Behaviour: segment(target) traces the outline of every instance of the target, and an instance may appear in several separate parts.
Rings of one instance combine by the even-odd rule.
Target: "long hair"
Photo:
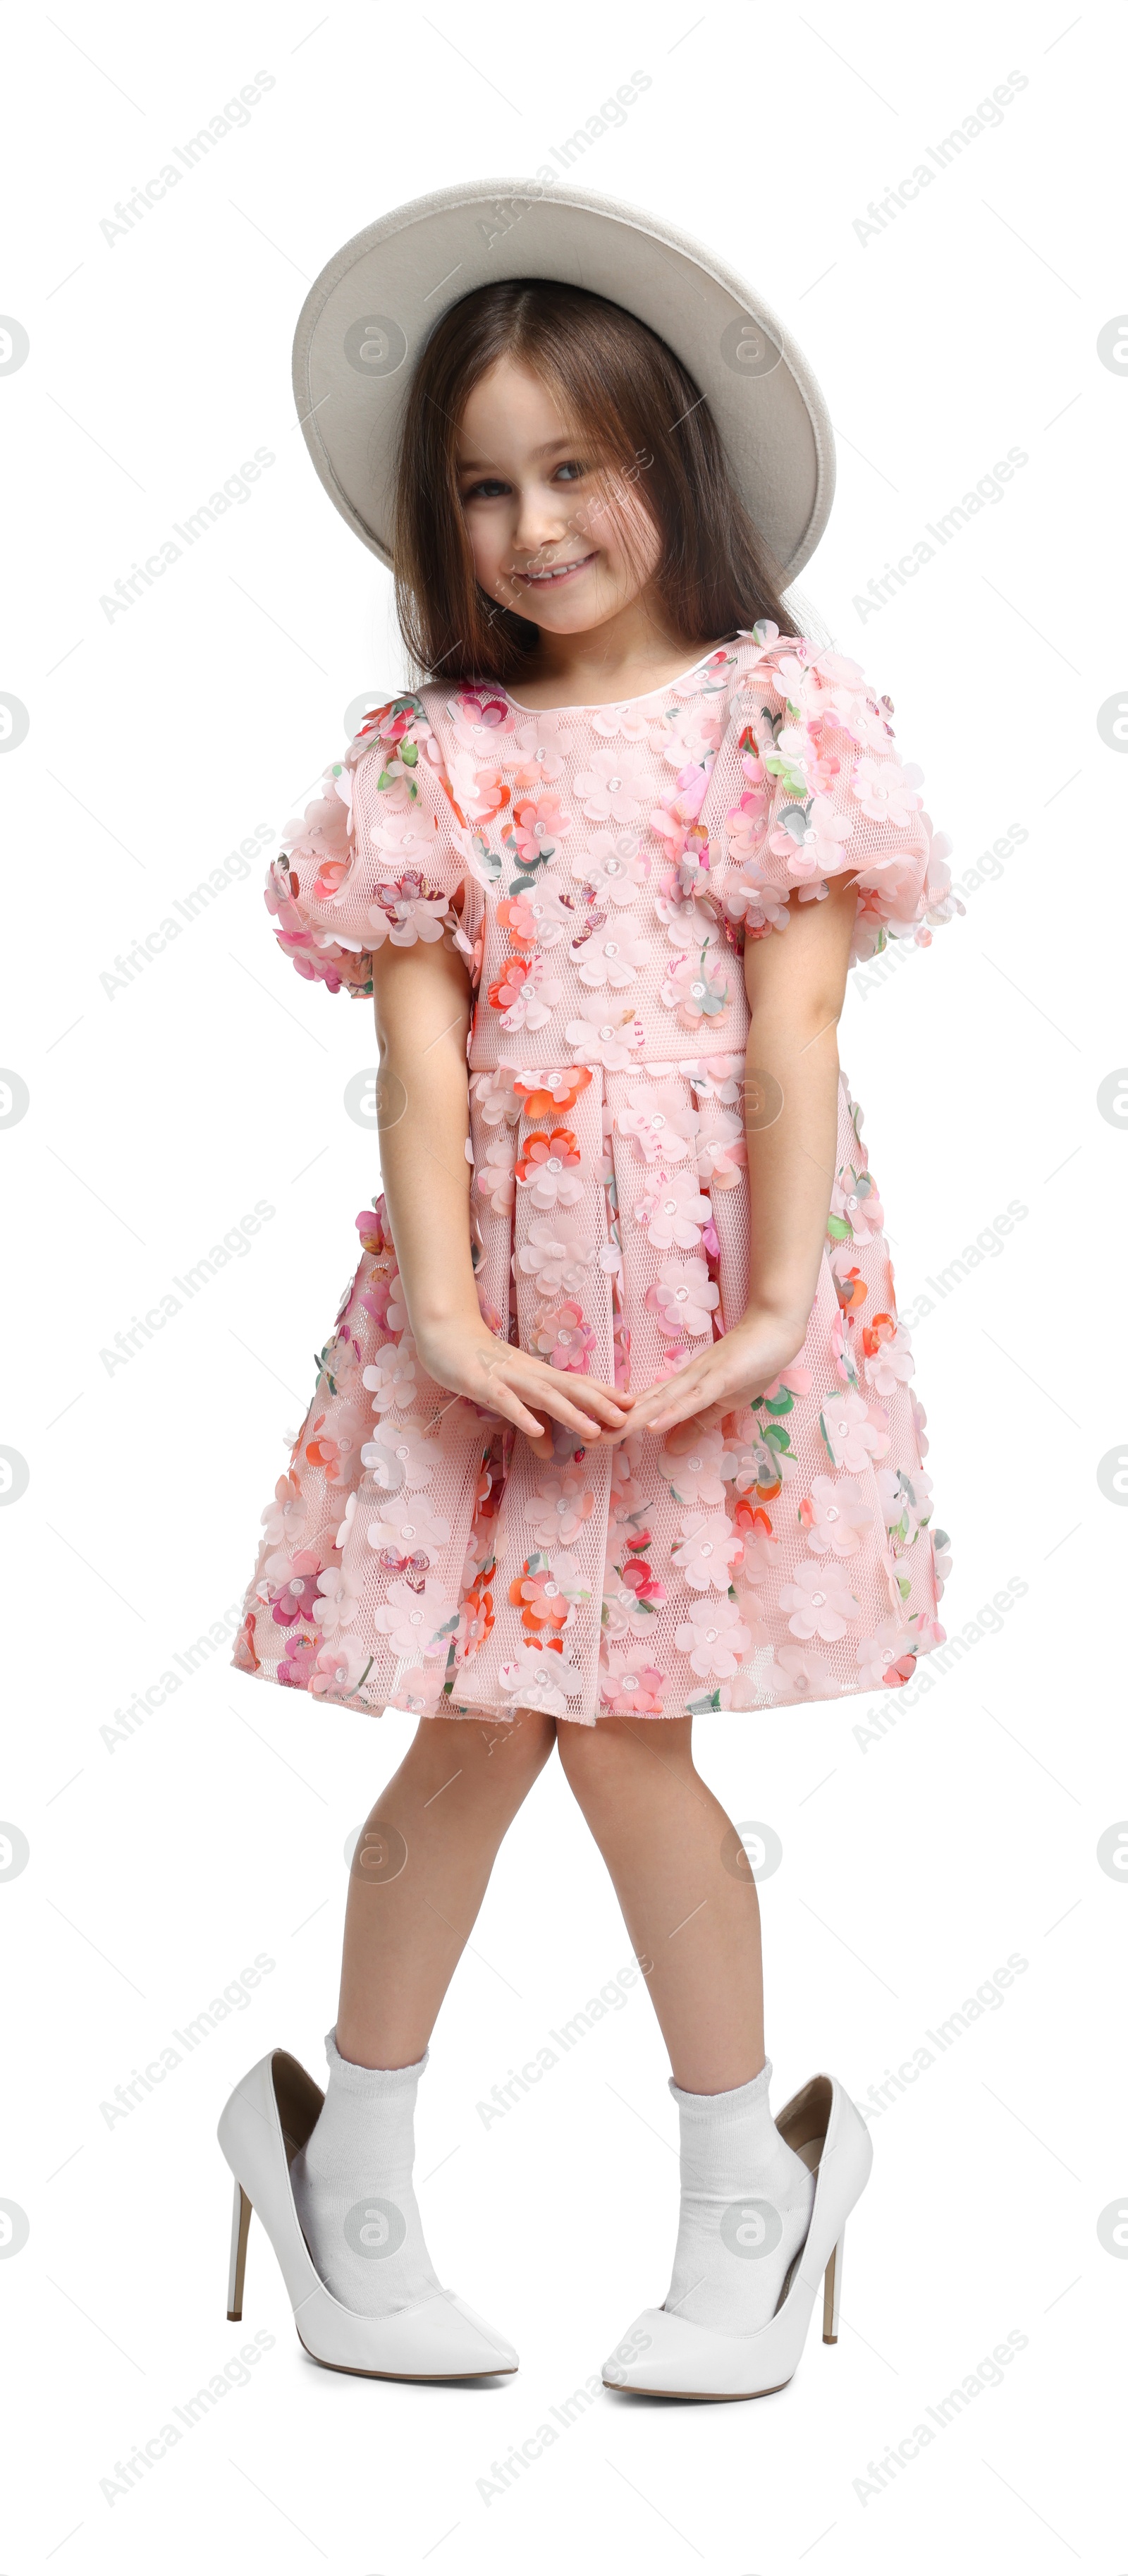
[[[520,278],[478,288],[450,307],[431,332],[418,361],[405,406],[396,469],[393,551],[397,611],[404,642],[420,677],[507,679],[521,674],[539,637],[536,623],[492,600],[477,582],[458,487],[456,459],[459,427],[467,397],[502,357],[520,363],[542,379],[593,454],[601,506],[617,510],[629,552],[631,512],[624,504],[623,483],[639,497],[660,538],[660,551],[653,575],[669,632],[688,645],[720,640],[769,618],[787,633],[790,617],[780,598],[780,577],[734,486],[715,419],[682,363],[654,331],[618,305],[577,286]]]

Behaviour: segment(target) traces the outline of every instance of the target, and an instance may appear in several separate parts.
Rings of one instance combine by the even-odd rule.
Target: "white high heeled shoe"
[[[792,2378],[800,2360],[820,2277],[824,2279],[823,2342],[837,2343],[845,2224],[869,2177],[873,2157],[869,2130],[835,2078],[818,2074],[778,2113],[775,2126],[816,2177],[809,2230],[785,2277],[774,2315],[753,2335],[733,2335],[700,2326],[663,2309],[643,2310],[602,2369],[604,2386],[632,2393],[703,2400],[748,2399],[780,2390]]]
[[[227,2313],[230,2321],[241,2322],[247,2238],[252,2210],[257,2212],[274,2249],[294,2312],[299,2339],[308,2354],[325,2367],[365,2376],[429,2381],[509,2374],[519,2366],[515,2349],[457,2295],[444,2289],[397,2313],[378,2318],[351,2312],[334,2298],[318,2274],[297,2217],[289,2165],[310,2136],[325,2098],[316,2083],[289,2053],[275,2049],[250,2070],[231,2095],[218,2123],[219,2144],[235,2179]]]

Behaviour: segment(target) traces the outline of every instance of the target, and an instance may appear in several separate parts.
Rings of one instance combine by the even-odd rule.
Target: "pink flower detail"
[[[890,1396],[914,1374],[915,1368],[908,1331],[903,1323],[897,1326],[892,1340],[881,1340],[876,1351],[865,1359],[865,1371],[868,1382],[880,1396]]]
[[[536,1493],[525,1501],[524,1514],[541,1548],[547,1551],[571,1543],[594,1510],[595,1494],[574,1469],[559,1476],[542,1474]]]
[[[542,1318],[535,1337],[535,1348],[554,1367],[562,1371],[586,1373],[596,1346],[596,1334],[576,1301],[568,1301]]]
[[[908,825],[921,808],[922,800],[917,791],[922,774],[915,766],[902,769],[892,757],[880,760],[867,752],[857,762],[853,782],[853,793],[864,815],[874,821],[900,826]]]
[[[589,887],[599,902],[623,906],[632,904],[646,879],[646,862],[638,855],[638,834],[633,832],[604,830],[593,834],[588,849],[575,855],[572,861],[572,875]]]
[[[743,1543],[723,1512],[710,1514],[696,1512],[682,1518],[680,1544],[671,1551],[671,1561],[681,1569],[687,1586],[697,1591],[712,1589],[724,1593],[728,1592],[731,1565],[742,1556]]]
[[[513,768],[515,785],[520,788],[538,787],[560,780],[564,769],[560,737],[556,726],[557,720],[546,712],[518,726],[508,747],[508,758]]]
[[[306,1506],[297,1474],[292,1473],[278,1479],[275,1489],[275,1500],[261,1514],[265,1537],[273,1548],[283,1544],[292,1550],[298,1545],[305,1528]]]
[[[631,1007],[624,1008],[599,996],[594,996],[580,1005],[580,1015],[567,1023],[565,1035],[574,1055],[586,1063],[599,1063],[607,1070],[622,1070],[630,1066],[631,1050],[644,1043],[644,1032]]]
[[[306,1635],[295,1630],[288,1640],[284,1657],[278,1665],[277,1680],[284,1686],[308,1690],[312,1688],[314,1671],[321,1648],[321,1638]]]
[[[873,1514],[853,1480],[836,1483],[822,1474],[813,1479],[808,1493],[798,1504],[798,1518],[806,1533],[809,1548],[820,1556],[849,1557],[857,1553],[862,1543],[860,1533],[873,1527]]]
[[[456,1606],[447,1598],[443,1583],[427,1575],[420,1590],[403,1578],[391,1582],[386,1603],[373,1613],[373,1626],[386,1636],[395,1654],[431,1659],[448,1651],[450,1623],[456,1614]],[[448,1628],[448,1636],[439,1635],[443,1628]]]
[[[779,1609],[791,1613],[788,1623],[793,1634],[804,1641],[818,1636],[823,1642],[836,1642],[859,1616],[859,1607],[843,1576],[835,1566],[803,1560],[795,1569],[792,1581],[780,1588]]]
[[[368,1471],[377,1490],[387,1495],[405,1492],[413,1493],[430,1484],[443,1454],[441,1443],[427,1437],[418,1424],[397,1423],[385,1418],[381,1423],[374,1439],[366,1443],[361,1453],[362,1463]]]
[[[648,743],[652,737],[653,725],[636,701],[628,701],[623,704],[603,706],[591,711],[590,721],[593,730],[606,739],[617,739],[640,744]]]
[[[747,1651],[751,1643],[751,1635],[736,1604],[723,1599],[697,1608],[675,1629],[675,1644],[688,1659],[693,1670],[702,1678],[728,1678],[736,1672],[740,1655]]]
[[[379,1516],[370,1523],[367,1534],[368,1544],[375,1549],[390,1546],[405,1555],[441,1548],[450,1537],[450,1523],[432,1512],[419,1495],[402,1491],[399,1495],[381,1495]]]
[[[631,1084],[627,1092],[628,1107],[618,1112],[615,1123],[621,1136],[632,1138],[642,1159],[650,1166],[660,1160],[664,1166],[684,1160],[690,1154],[700,1123],[699,1114],[686,1102],[682,1087],[672,1082],[638,1081]]]
[[[675,1009],[680,1023],[690,1029],[697,1029],[703,1021],[714,1021],[724,1016],[730,999],[731,976],[728,961],[720,952],[711,955],[708,950],[701,956],[686,954],[668,973],[660,987],[660,998],[666,1007]]]
[[[538,1293],[547,1297],[560,1293],[574,1295],[581,1291],[598,1248],[589,1238],[589,1231],[572,1218],[545,1215],[530,1222],[527,1236],[517,1255],[518,1266],[527,1275],[533,1277]]]
[[[639,821],[642,813],[642,801],[647,793],[647,765],[636,753],[603,752],[593,755],[589,767],[577,773],[574,786],[588,820],[629,824]]]
[[[480,1109],[483,1120],[489,1126],[496,1126],[504,1122],[515,1126],[521,1118],[524,1103],[514,1090],[514,1080],[518,1070],[516,1066],[504,1064],[474,1078],[472,1085],[473,1096]]]
[[[829,1666],[802,1646],[783,1646],[778,1650],[773,1664],[764,1677],[765,1688],[777,1699],[817,1702],[839,1696],[842,1687]]]
[[[405,1411],[417,1401],[415,1346],[408,1336],[399,1344],[389,1343],[383,1346],[374,1362],[365,1367],[362,1382],[372,1393],[372,1410],[379,1415],[391,1410]]]
[[[868,1172],[857,1173],[851,1168],[845,1168],[836,1175],[831,1194],[831,1213],[846,1219],[851,1229],[851,1241],[860,1246],[872,1241],[884,1224],[884,1211],[876,1188]]]
[[[318,1602],[317,1580],[321,1567],[321,1559],[314,1548],[301,1549],[291,1559],[281,1550],[268,1559],[262,1570],[275,1624],[286,1627],[312,1622]]]
[[[832,1466],[855,1473],[863,1471],[869,1462],[884,1457],[889,1447],[889,1436],[872,1419],[864,1397],[853,1389],[829,1395],[820,1416],[820,1424]]]
[[[870,1687],[898,1687],[911,1678],[914,1667],[917,1641],[910,1629],[902,1627],[896,1619],[891,1619],[874,1635],[858,1645],[856,1660],[862,1683]]]
[[[498,733],[512,730],[514,721],[508,701],[503,692],[487,687],[460,690],[453,701],[452,710],[458,724],[475,740],[481,731]]]
[[[320,1697],[347,1698],[355,1692],[366,1667],[371,1660],[369,1649],[361,1643],[334,1635],[320,1646],[308,1678],[308,1688],[312,1695]]]
[[[656,1249],[669,1250],[675,1246],[682,1250],[696,1250],[700,1243],[702,1228],[708,1224],[712,1213],[709,1199],[701,1194],[694,1174],[683,1171],[676,1171],[664,1177],[660,1175],[651,1194],[634,1204],[635,1221],[645,1229],[649,1241]]]
[[[410,871],[396,881],[378,889],[376,900],[368,912],[368,925],[374,945],[379,947],[387,938],[393,946],[406,947],[418,943],[434,944],[442,938],[445,919],[449,913],[450,899],[448,895],[430,896],[425,889],[425,880]]]
[[[661,1714],[666,1675],[621,1647],[612,1651],[600,1676],[600,1697],[605,1708],[624,1713]]]
[[[703,1431],[691,1423],[678,1425],[668,1436],[658,1455],[658,1465],[680,1502],[687,1505],[724,1505],[727,1495],[720,1470],[725,1444],[720,1429]]]
[[[660,1331],[671,1336],[684,1334],[691,1336],[711,1333],[713,1311],[719,1304],[719,1291],[709,1278],[706,1260],[699,1257],[685,1262],[669,1260],[662,1264],[658,1281],[646,1291],[645,1302],[656,1314]]]
[[[785,931],[788,925],[789,913],[786,895],[764,884],[747,862],[743,876],[727,886],[724,897],[725,910],[731,919],[743,924],[746,935],[759,936],[771,931]]]
[[[428,1673],[421,1665],[408,1670],[396,1684],[396,1706],[409,1713],[421,1716],[435,1713],[444,1687],[444,1665],[437,1662]]]
[[[712,913],[695,900],[675,901],[669,894],[655,897],[655,912],[665,925],[667,942],[683,956],[699,957],[702,950],[718,945],[720,934]]]
[[[726,826],[729,857],[740,866],[753,859],[762,841],[767,802],[764,783],[765,775],[761,762],[750,763],[747,755],[741,764],[746,774],[750,774],[753,765],[758,774],[758,781],[743,792],[737,804],[730,809],[726,818]]]
[[[363,1585],[363,1572],[337,1565],[325,1568],[317,1577],[317,1589],[323,1597],[316,1610],[318,1624],[326,1637],[333,1637],[342,1629],[351,1625],[357,1616]]]
[[[500,1666],[499,1679],[506,1703],[510,1708],[529,1707],[558,1716],[565,1714],[567,1699],[578,1696],[580,1676],[567,1651],[551,1645],[542,1651],[530,1646],[524,1647],[517,1658]]]
[[[514,1167],[517,1143],[511,1135],[501,1133],[488,1139],[483,1159],[477,1163],[475,1171],[475,1186],[478,1192],[488,1200],[493,1212],[503,1215],[513,1208],[515,1197]]]
[[[607,986],[621,991],[635,982],[639,970],[649,963],[649,950],[644,940],[632,929],[613,923],[597,930],[581,944],[573,943],[571,953],[580,982],[590,990]]]
[[[512,831],[507,837],[515,847],[523,866],[530,867],[542,859],[551,857],[560,834],[570,827],[572,818],[561,810],[559,797],[544,791],[538,798],[523,798],[515,804]]]

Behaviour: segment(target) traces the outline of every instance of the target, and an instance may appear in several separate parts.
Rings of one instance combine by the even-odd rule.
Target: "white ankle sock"
[[[392,2070],[371,2070],[341,2058],[333,2031],[324,2041],[330,2072],[324,2104],[309,2139],[290,2167],[295,2205],[316,2269],[334,2297],[355,2313],[385,2316],[436,2294],[441,2289],[425,2244],[412,2183],[414,2152],[413,2114],[419,2077],[428,2062],[429,2050],[413,2066]]]
[[[697,2324],[734,2335],[753,2333],[773,2315],[788,2266],[807,2235],[815,2187],[814,2177],[780,2135],[769,2111],[770,2061],[744,2086],[714,2095],[688,2094],[670,2078],[670,2090],[679,2107],[681,2190],[680,2226],[666,2310]]]

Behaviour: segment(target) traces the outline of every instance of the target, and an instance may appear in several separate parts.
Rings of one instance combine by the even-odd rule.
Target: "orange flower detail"
[[[510,1603],[521,1610],[523,1626],[527,1633],[538,1636],[544,1628],[561,1628],[567,1621],[569,1610],[568,1601],[547,1571],[530,1574],[527,1561],[524,1575],[511,1582],[509,1592]],[[550,1644],[557,1641],[550,1638],[542,1641]]]
[[[874,1314],[871,1322],[863,1327],[862,1338],[864,1350],[868,1356],[873,1356],[883,1343],[895,1340],[897,1328],[894,1318],[887,1313]]]
[[[861,1308],[868,1298],[868,1289],[858,1269],[854,1267],[843,1276],[834,1275],[839,1305],[845,1311]]]
[[[530,1169],[535,1170],[554,1156],[569,1168],[579,1168],[581,1157],[574,1132],[567,1128],[556,1128],[550,1134],[538,1133],[526,1139],[524,1150],[516,1165],[516,1175],[522,1182],[528,1178]]]
[[[525,1115],[530,1119],[568,1113],[592,1081],[591,1071],[586,1067],[577,1065],[514,1081],[514,1090],[526,1103]]]

